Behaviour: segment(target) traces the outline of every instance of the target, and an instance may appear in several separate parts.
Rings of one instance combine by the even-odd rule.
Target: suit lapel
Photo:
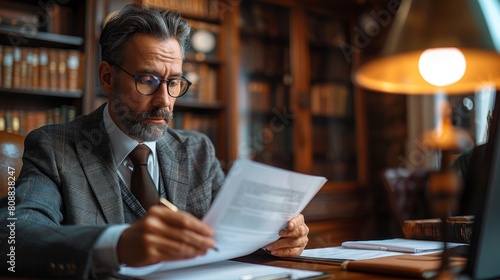
[[[77,145],[77,151],[82,166],[90,186],[94,192],[107,223],[124,223],[124,214],[122,199],[117,171],[109,144],[109,139],[102,120],[103,105],[97,110],[87,116],[90,120],[86,121],[83,133],[83,139],[80,140],[80,145]]]
[[[166,137],[157,142],[157,149],[161,178],[164,183],[164,187],[166,190],[167,198],[182,210],[186,210],[188,195],[188,187],[189,179],[186,175],[187,171],[186,169],[187,163],[187,140],[185,139],[178,140],[173,137],[167,132]]]

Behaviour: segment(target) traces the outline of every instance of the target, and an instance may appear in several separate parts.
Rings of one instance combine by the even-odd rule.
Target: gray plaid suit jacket
[[[22,171],[16,183],[15,211],[9,211],[7,197],[0,199],[0,267],[2,273],[8,272],[7,268],[12,266],[8,262],[14,258],[16,275],[32,272],[38,277],[87,278],[91,270],[91,251],[96,240],[109,224],[121,224],[129,221],[124,214],[129,207],[123,196],[123,185],[120,181],[109,144],[109,139],[102,120],[103,105],[91,114],[80,117],[68,124],[47,126],[33,131],[26,137]],[[166,196],[180,208],[198,217],[202,217],[208,209],[224,180],[224,174],[215,155],[213,146],[205,135],[191,131],[170,130],[157,144],[157,152],[159,160],[162,184],[166,191]],[[12,259],[12,251],[16,255]],[[14,221],[15,227],[10,226]]]

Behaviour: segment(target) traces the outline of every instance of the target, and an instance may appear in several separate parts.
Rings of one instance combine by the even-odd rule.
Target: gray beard
[[[112,110],[115,114],[125,131],[125,133],[132,137],[141,141],[158,141],[167,132],[168,124],[173,118],[173,113],[165,109],[156,108],[150,111],[135,113],[128,107],[122,98],[122,96],[115,87],[113,94],[113,99],[110,105]],[[159,124],[147,123],[143,123],[143,121],[153,117],[162,117],[166,122]]]

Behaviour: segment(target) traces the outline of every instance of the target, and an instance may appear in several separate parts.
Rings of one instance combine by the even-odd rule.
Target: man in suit
[[[108,102],[93,112],[65,125],[52,125],[35,130],[26,137],[22,171],[16,184],[14,205],[6,196],[0,202],[0,260],[3,273],[14,270],[16,275],[29,274],[53,278],[86,278],[116,271],[120,265],[141,266],[164,261],[187,259],[202,255],[216,246],[212,229],[200,220],[207,211],[225,178],[211,143],[205,135],[191,131],[175,131],[166,126],[171,119],[175,100],[186,92],[189,82],[182,77],[182,64],[190,30],[189,25],[176,14],[167,11],[162,12],[137,5],[128,5],[107,23],[101,34],[102,61],[99,67],[99,77],[102,88],[109,96]],[[141,145],[147,146],[151,153],[148,157],[148,169],[158,193],[178,206],[181,211],[175,212],[161,206],[144,206],[133,192],[131,181],[134,168],[128,153]],[[300,254],[307,243],[308,229],[301,214],[290,220],[286,228],[280,231],[281,238],[265,247],[272,254],[278,256],[295,256]]]

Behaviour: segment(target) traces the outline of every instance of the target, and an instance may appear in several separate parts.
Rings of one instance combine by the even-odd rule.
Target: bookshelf
[[[85,32],[84,28],[86,5],[86,1],[65,1],[64,6],[56,3],[45,4],[41,2],[27,1],[3,1],[0,5],[0,15],[2,19],[0,27],[0,129],[23,135],[40,126],[47,124],[66,122],[83,112],[83,105],[86,95],[84,91],[84,70]]]
[[[239,18],[240,70],[241,83],[239,95],[239,100],[241,109],[238,128],[240,137],[239,156],[247,157],[260,162],[288,169],[293,169],[294,160],[293,153],[293,131],[294,119],[289,117],[290,107],[291,76],[290,61],[290,11],[285,7],[250,1],[243,1],[239,7],[240,13]]]
[[[369,210],[371,206],[366,187],[366,151],[363,99],[351,82],[351,73],[356,65],[356,59],[347,61],[341,47],[350,43],[353,18],[333,11],[347,10],[348,6],[341,9],[325,8],[322,3],[307,4],[303,1],[285,1],[260,0],[240,2],[237,12],[237,40],[233,43],[240,48],[236,74],[231,78],[238,81],[233,89],[238,93],[238,101],[232,105],[238,108],[235,113],[238,117],[236,145],[233,151],[234,157],[244,157],[275,166],[304,173],[328,177],[328,182],[303,212],[311,231],[309,236],[312,244],[324,246],[337,244],[348,239],[362,239],[370,234]]]
[[[196,82],[191,88],[189,93],[176,101],[175,111],[177,127],[198,129],[208,134],[216,146],[217,155],[226,170],[231,166],[228,156],[227,101],[225,87],[221,82],[220,72],[229,69],[220,54],[226,52],[221,43],[228,40],[220,29],[224,27],[223,15],[225,6],[213,0],[179,1],[152,1],[128,0],[88,1],[73,0],[63,1],[51,1],[9,0],[0,2],[0,16],[12,15],[13,25],[0,24],[0,61],[3,66],[3,46],[36,49],[45,49],[57,51],[78,51],[81,58],[78,71],[78,89],[72,89],[53,87],[5,87],[0,84],[0,130],[7,130],[24,135],[34,128],[55,122],[69,120],[75,116],[89,113],[108,100],[100,87],[97,72],[100,61],[100,50],[98,42],[104,18],[110,13],[121,9],[124,5],[135,2],[161,8],[166,7],[178,9],[190,23],[194,30],[205,30],[215,37],[215,47],[211,50],[192,48],[185,58],[185,73],[197,77]],[[35,20],[39,20],[35,33],[31,27]],[[21,127],[24,122],[32,123],[26,128]],[[68,116],[59,116],[68,112]]]
[[[313,136],[312,145],[312,173],[325,176],[331,181],[336,182],[357,180],[357,157],[355,116],[353,110],[353,90],[350,78],[352,66],[345,57],[341,47],[348,39],[349,22],[341,18],[318,14],[311,12],[307,15],[308,25],[308,42],[310,53],[310,63],[311,75],[310,84],[310,98]]]

